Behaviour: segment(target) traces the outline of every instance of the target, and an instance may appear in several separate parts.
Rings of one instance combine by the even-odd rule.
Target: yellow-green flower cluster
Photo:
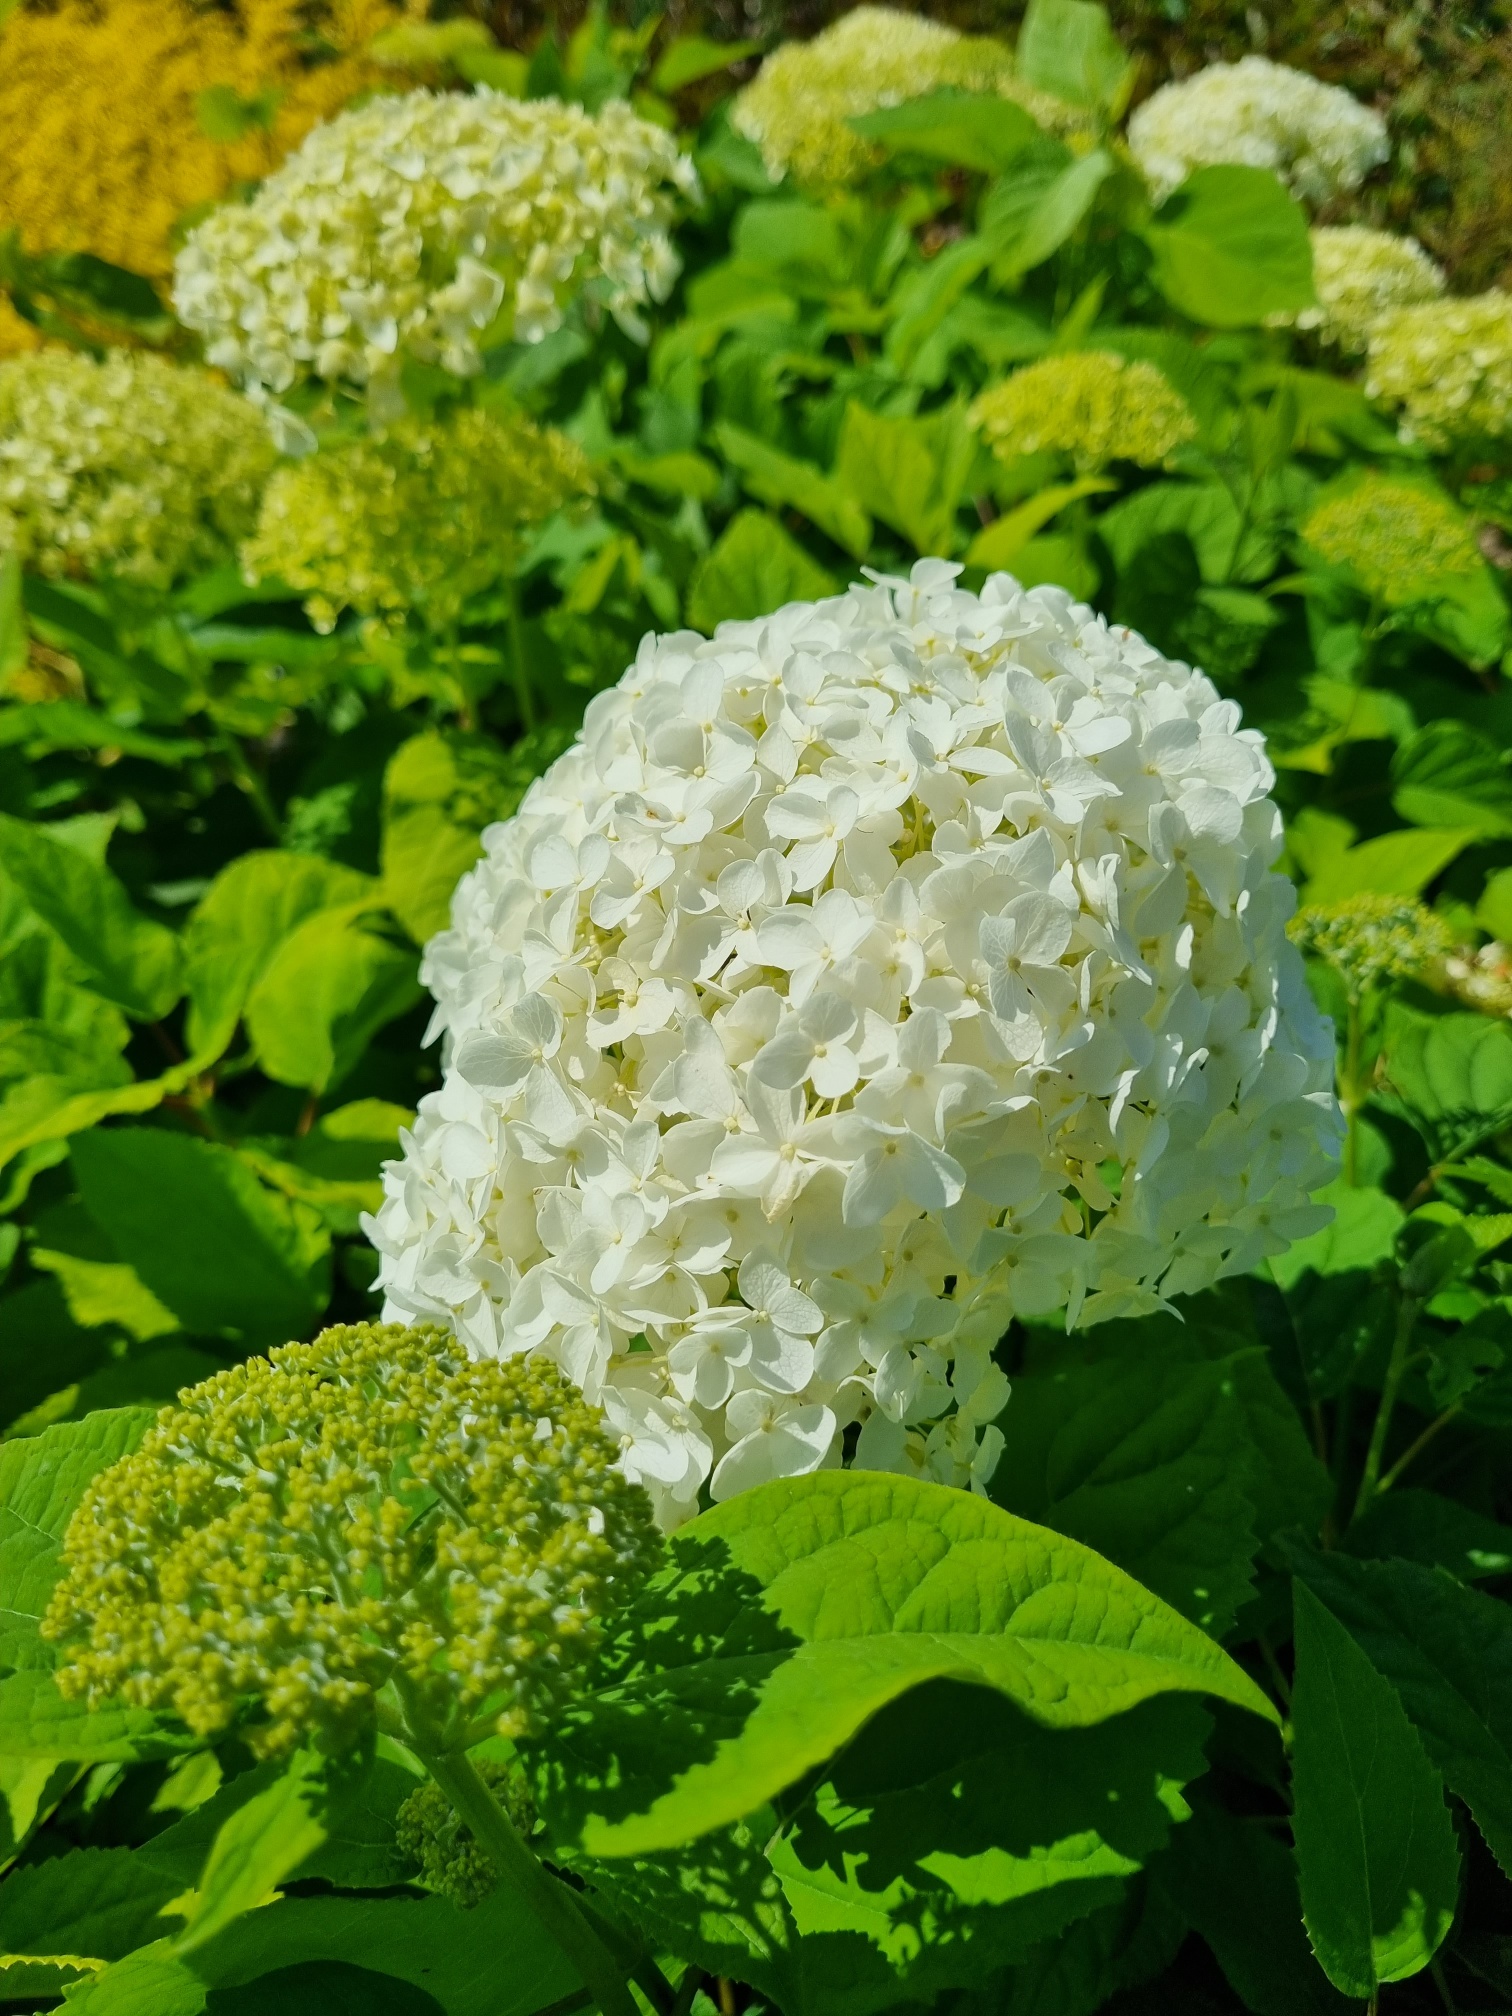
[[[1454,934],[1442,918],[1415,899],[1388,895],[1360,894],[1332,904],[1303,907],[1288,926],[1288,934],[1305,954],[1318,958],[1339,973],[1353,1001],[1388,978],[1410,978],[1453,950]]]
[[[1512,295],[1496,290],[1479,296],[1435,301],[1383,313],[1370,329],[1366,389],[1368,397],[1401,410],[1399,430],[1403,438],[1440,452],[1460,443],[1502,439],[1512,434]]]
[[[1326,494],[1300,526],[1302,540],[1330,564],[1348,568],[1369,596],[1388,607],[1404,607],[1448,591],[1480,571],[1483,562],[1469,522],[1448,497],[1423,483],[1368,472],[1345,488]]]
[[[395,1849],[400,1860],[415,1870],[424,1886],[443,1895],[459,1909],[473,1909],[492,1893],[498,1882],[498,1867],[436,1783],[427,1779],[404,1800],[395,1818]],[[528,1840],[536,1826],[536,1812],[529,1788],[519,1764],[484,1757],[475,1760],[475,1769],[501,1804],[521,1838]]]
[[[1153,468],[1167,465],[1175,451],[1198,433],[1196,421],[1185,401],[1155,365],[1101,350],[1052,356],[1024,368],[979,396],[969,414],[996,456],[1003,461],[1046,451],[1067,455],[1080,471],[1096,471],[1118,460]]]
[[[737,96],[730,116],[733,127],[760,148],[768,173],[778,180],[790,173],[804,184],[837,184],[856,179],[884,157],[849,126],[848,120],[950,86],[1017,98],[1048,124],[1065,109],[1014,83],[1012,51],[991,38],[965,37],[948,26],[885,6],[857,6],[809,42],[785,44],[766,59],[756,79]]]
[[[536,341],[559,325],[568,295],[596,280],[608,310],[640,334],[639,309],[667,294],[679,269],[669,234],[676,190],[695,191],[697,178],[673,137],[613,100],[595,114],[551,98],[522,103],[482,88],[469,95],[422,92],[375,99],[318,128],[248,203],[222,205],[190,234],[176,264],[174,302],[182,321],[205,338],[208,360],[264,395],[280,395],[305,377],[365,386],[378,419],[403,410],[399,375],[407,357],[468,377],[481,369],[480,336],[497,325],[500,340]]]
[[[162,1412],[136,1451],[93,1481],[64,1536],[64,1572],[42,1625],[45,1636],[69,1642],[57,1675],[65,1696],[173,1710],[198,1736],[215,1736],[261,1701],[245,1733],[260,1754],[278,1754],[312,1733],[339,1740],[371,1721],[378,1692],[392,1681],[403,1693],[406,1726],[423,1725],[442,1749],[472,1739],[481,1719],[514,1736],[538,1725],[565,1696],[597,1643],[605,1600],[638,1584],[658,1555],[648,1498],[616,1468],[619,1450],[595,1411],[549,1365],[470,1361],[450,1333],[360,1323],[218,1373]]]
[[[225,560],[256,522],[259,500],[276,456],[257,409],[203,371],[176,366],[148,353],[113,352],[100,361],[65,349],[46,349],[0,363],[0,552],[16,551],[25,565],[47,574],[107,578],[159,590],[185,574]]]
[[[514,534],[592,488],[586,459],[577,445],[559,431],[472,407],[435,419],[403,418],[381,435],[356,438],[281,467],[267,489],[255,535],[243,549],[243,566],[251,579],[277,577],[302,594],[315,626],[328,632],[344,608],[379,617],[414,609],[434,628],[453,622],[467,598],[498,578],[511,564]]]
[[[1295,313],[1272,318],[1275,322],[1317,332],[1319,339],[1353,355],[1365,351],[1374,324],[1386,311],[1438,299],[1444,292],[1444,275],[1415,238],[1358,226],[1316,227],[1311,233],[1316,304]]]

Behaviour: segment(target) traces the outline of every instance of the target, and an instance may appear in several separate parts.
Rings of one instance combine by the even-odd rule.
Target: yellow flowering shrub
[[[51,10],[23,3],[0,28],[0,229],[17,228],[28,252],[85,250],[150,277],[165,278],[172,266],[171,232],[185,213],[221,198],[238,182],[261,178],[319,122],[385,74],[362,53],[369,38],[400,16],[391,0],[324,0],[315,19],[330,60],[310,61],[310,9],[304,0],[237,0],[233,10],[190,4],[190,0],[63,0]],[[224,85],[248,99],[270,90],[280,93],[271,132],[256,128],[229,145],[212,139],[202,130],[195,107],[200,93]]]
[[[1000,461],[1048,451],[1067,455],[1080,470],[1094,471],[1120,460],[1146,467],[1165,466],[1177,448],[1195,437],[1198,425],[1186,402],[1154,365],[1101,350],[1052,356],[1028,366],[980,394],[969,414]]]

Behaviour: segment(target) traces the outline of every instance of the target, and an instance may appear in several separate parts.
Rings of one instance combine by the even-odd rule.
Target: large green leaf
[[[26,1758],[71,1759],[88,1763],[127,1762],[173,1757],[197,1745],[181,1726],[149,1710],[112,1704],[93,1710],[61,1696],[51,1672],[23,1667],[0,1675],[0,1754]]]
[[[849,122],[855,131],[892,154],[941,161],[997,175],[1038,138],[1041,130],[1027,111],[995,94],[969,92],[953,87],[945,87],[854,117]]]
[[[192,1334],[229,1336],[255,1347],[303,1336],[324,1307],[329,1295],[329,1236],[311,1208],[269,1192],[229,1148],[158,1128],[117,1128],[78,1135],[71,1154],[84,1205],[123,1259]]]
[[[137,912],[114,874],[44,826],[0,814],[0,867],[36,915],[52,930],[99,993],[137,1019],[154,1022],[169,1010],[182,992],[180,947],[173,932]]]
[[[1235,164],[1199,168],[1169,197],[1145,230],[1153,258],[1152,279],[1171,304],[1196,322],[1219,330],[1255,326],[1273,314],[1293,312],[1313,303],[1312,256],[1306,213],[1271,171]]]
[[[811,463],[786,454],[729,421],[717,421],[712,432],[722,454],[739,473],[744,489],[766,504],[796,508],[854,558],[863,559],[871,545],[871,519],[849,490]]]
[[[0,1887],[0,1955],[59,1956],[110,1962],[173,1928],[159,1916],[175,1894],[175,1884],[129,1848],[79,1849],[12,1871]]]
[[[185,977],[189,996],[188,1039],[194,1054],[212,1059],[228,1047],[251,989],[285,939],[306,919],[323,911],[378,901],[378,893],[370,878],[314,855],[261,850],[241,855],[217,876],[193,915],[185,935]]]
[[[1270,1260],[1271,1275],[1284,1290],[1292,1288],[1309,1271],[1323,1277],[1368,1271],[1391,1259],[1406,1213],[1388,1193],[1369,1185],[1352,1186],[1340,1179],[1318,1193],[1318,1201],[1334,1209],[1332,1222]]]
[[[1460,720],[1447,718],[1429,721],[1399,747],[1392,761],[1393,805],[1400,816],[1415,826],[1469,829],[1485,840],[1512,835],[1512,777],[1495,743]]]
[[[1131,64],[1114,31],[1107,10],[1093,0],[1030,0],[1016,45],[1015,68],[1022,80],[1075,106],[1094,110],[1115,105],[1124,89]]]
[[[679,1844],[745,1815],[825,1759],[886,1704],[928,1679],[953,1678],[997,1689],[1045,1728],[1088,1727],[1165,1691],[1209,1693],[1270,1717],[1275,1712],[1254,1684],[1195,1626],[1087,1548],[956,1490],[896,1476],[830,1472],[763,1486],[701,1516],[672,1539],[672,1560],[626,1616],[582,1702],[561,1715],[539,1764],[554,1831],[595,1855],[630,1855]]]
[[[1031,1370],[1015,1380],[1013,1397],[999,1424],[1007,1439],[992,1493],[1007,1508],[1094,1547],[1209,1632],[1227,1631],[1248,1593],[1257,1539],[1247,1477],[1258,1456],[1231,1368],[1220,1362],[1174,1362],[1146,1358]]]
[[[1438,1160],[1461,1153],[1512,1122],[1512,1024],[1469,1013],[1438,1016],[1422,1013],[1397,1000],[1388,1007],[1384,1047],[1384,1073],[1388,1094],[1419,1130]]]
[[[1051,256],[1072,236],[1091,208],[1103,184],[1114,171],[1113,157],[1103,148],[1076,158],[1058,143],[1040,142],[1019,158],[983,200],[981,230],[991,255],[993,279],[1009,286]]]
[[[38,1625],[61,1569],[61,1545],[69,1522],[92,1477],[134,1449],[152,1418],[149,1411],[131,1408],[95,1413],[82,1421],[51,1426],[36,1437],[0,1444],[0,1667],[50,1670],[54,1653],[38,1636]]]
[[[1244,2008],[1258,2016],[1342,2016],[1346,2006],[1318,1968],[1303,1932],[1295,1859],[1262,1820],[1239,1817],[1208,1799],[1197,1799],[1191,1820],[1175,1832],[1152,1874],[1213,1952]]]
[[[389,908],[418,943],[447,925],[455,884],[480,856],[483,828],[513,813],[531,778],[559,749],[543,746],[541,764],[529,762],[531,737],[504,753],[489,737],[433,730],[407,740],[390,758],[384,773],[382,846],[383,896]]]
[[[275,1970],[240,1986],[210,1989],[205,2004],[207,2016],[443,2016],[443,2006],[421,1986],[345,1961],[314,1960]]]
[[[247,1031],[260,1066],[276,1082],[319,1093],[350,1070],[378,1030],[414,1005],[420,996],[415,953],[361,926],[343,911],[328,911],[307,918],[280,946],[247,1000],[245,1015]]]
[[[977,447],[963,409],[955,404],[925,417],[890,418],[852,401],[847,407],[840,435],[836,469],[838,481],[870,515],[900,531],[923,554],[951,554],[960,544],[955,519]]]
[[[1453,1792],[1466,1802],[1505,1872],[1512,1876],[1512,1607],[1467,1587],[1443,1570],[1401,1560],[1375,1561],[1297,1553],[1294,1565],[1397,1693],[1429,1755]]]
[[[687,599],[687,619],[692,626],[711,634],[721,621],[764,616],[792,601],[820,599],[835,593],[839,583],[816,563],[772,514],[748,508],[739,511],[694,572]]]
[[[1351,1635],[1302,1581],[1295,1584],[1296,1671],[1293,1696],[1294,1832],[1305,1921],[1314,1951],[1334,1985],[1347,1995],[1374,1999],[1382,1983],[1404,1979],[1424,1969],[1450,1929],[1458,1898],[1459,1854],[1441,1782],[1389,1681],[1381,1676]]]
[[[1353,1522],[1341,1544],[1351,1553],[1367,1559],[1399,1559],[1444,1569],[1467,1583],[1512,1573],[1512,1529],[1450,1498],[1428,1490],[1398,1487],[1375,1499],[1363,1515]]]

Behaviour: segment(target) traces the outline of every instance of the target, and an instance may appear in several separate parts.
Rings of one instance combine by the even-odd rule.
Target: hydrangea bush
[[[954,568],[921,561],[912,579],[645,646],[620,685],[590,706],[581,744],[546,772],[458,893],[452,926],[425,956],[449,1063],[445,1088],[428,1098],[373,1228],[391,1313],[447,1321],[480,1357],[548,1356],[605,1409],[668,1521],[691,1515],[706,1478],[715,1498],[840,1459],[844,1428],[860,1421],[857,1462],[985,1486],[1002,1444],[993,1422],[1007,1390],[990,1354],[1011,1315],[1089,1321],[1140,1313],[1254,1265],[1325,1221],[1308,1196],[1328,1176],[1336,1131],[1328,1044],[1284,935],[1293,895],[1272,868],[1281,840],[1262,743],[1206,680],[1065,597],[994,576],[978,598],[954,586]]]

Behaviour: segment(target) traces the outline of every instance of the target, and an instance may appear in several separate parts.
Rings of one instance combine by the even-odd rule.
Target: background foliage
[[[422,413],[492,402],[564,428],[593,464],[594,496],[551,517],[445,627],[347,617],[323,635],[280,583],[252,590],[232,563],[153,596],[0,561],[0,1825],[0,2005],[89,2012],[542,2011],[582,2006],[557,1957],[499,1892],[464,1917],[395,1839],[413,1772],[392,1748],[300,1831],[237,1739],[200,1751],[157,1717],[66,1710],[35,1632],[68,1514],[91,1474],[135,1442],[148,1407],[245,1353],[369,1312],[374,1257],[357,1230],[401,1127],[438,1076],[415,966],[460,873],[651,628],[712,627],[934,552],[1067,587],[1208,671],[1269,737],[1302,901],[1344,923],[1313,932],[1312,980],[1338,1024],[1351,1145],[1333,1225],[1252,1278],[1160,1317],[1077,1336],[1016,1324],[1001,1349],[1014,1383],[994,1508],[927,1497],[915,1523],[983,1522],[940,1543],[960,1592],[950,1656],[926,1670],[897,1595],[854,1606],[846,1661],[778,1619],[777,1565],[846,1590],[855,1570],[820,1521],[795,1538],[778,1486],[710,1515],[679,1543],[655,1600],[678,1618],[673,1646],[630,1616],[582,1715],[527,1759],[547,1844],[630,1949],[661,1956],[683,2010],[1014,2012],[1413,2009],[1512,2007],[1512,1538],[1507,1501],[1512,1415],[1512,718],[1506,688],[1512,468],[1504,439],[1461,444],[1436,460],[1402,442],[1349,363],[1265,319],[1309,299],[1306,219],[1270,176],[1221,168],[1154,215],[1095,94],[1081,151],[954,103],[865,125],[887,159],[867,185],[820,200],[772,183],[723,106],[757,45],[824,17],[715,9],[654,19],[494,17],[493,79],[594,104],[621,91],[689,133],[706,195],[678,234],[685,273],[644,346],[581,307],[539,346],[498,345],[473,388],[412,372],[405,391]],[[1506,27],[1499,7],[1138,5],[1115,12],[1148,84],[1257,43],[1390,108],[1395,159],[1336,214],[1415,230],[1469,293],[1506,270]],[[990,454],[966,417],[971,400],[1019,366],[1090,349],[1158,365],[1197,423],[1166,468]],[[1112,1663],[1126,1658],[1146,1590],[1165,1602],[1174,1685],[1078,1674],[1052,1730],[955,1548],[988,1547],[1001,1586],[1028,1572],[1024,1519],[1058,1534],[1047,1575],[1102,1577]],[[186,356],[146,259],[33,231],[18,213],[6,268],[21,341],[126,339]],[[1382,478],[1432,496],[1473,557],[1446,575],[1399,529],[1326,554],[1309,531],[1318,507]],[[209,78],[179,105],[230,188],[276,114],[234,79]],[[905,1583],[914,1558],[866,1480],[817,1479],[840,1493]],[[421,49],[396,81],[459,82],[468,64]],[[753,1615],[755,1677],[734,1701],[727,1661]],[[1015,8],[950,14],[996,33]]]

